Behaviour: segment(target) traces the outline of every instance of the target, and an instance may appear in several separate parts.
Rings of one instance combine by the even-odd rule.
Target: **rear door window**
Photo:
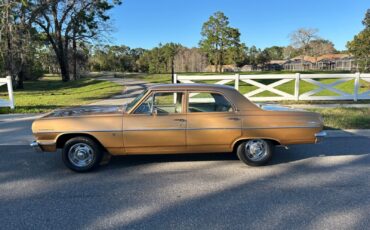
[[[189,92],[188,97],[188,112],[194,113],[205,112],[232,112],[233,108],[231,104],[222,94],[215,92]]]

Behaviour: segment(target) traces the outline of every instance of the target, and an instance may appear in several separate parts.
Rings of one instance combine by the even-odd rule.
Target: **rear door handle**
[[[174,121],[185,122],[187,121],[184,119],[174,119]]]
[[[228,119],[228,120],[239,121],[241,119],[236,117],[231,117],[229,118]]]

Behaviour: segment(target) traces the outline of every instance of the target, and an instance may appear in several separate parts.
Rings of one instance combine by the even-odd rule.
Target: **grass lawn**
[[[325,129],[370,129],[370,108],[330,108],[326,109],[309,109],[309,111],[313,111],[319,113],[323,116],[325,127]]]
[[[15,105],[15,109],[13,110],[6,108],[0,108],[0,114],[9,113],[35,113],[46,112],[54,109],[63,107],[88,104],[98,100],[106,98],[119,93],[123,90],[122,86],[109,82],[96,80],[88,78],[84,78],[79,80],[67,82],[62,82],[59,77],[49,76],[37,81],[25,81],[24,90],[18,90],[14,91]],[[6,87],[1,87],[0,98],[7,98]]]

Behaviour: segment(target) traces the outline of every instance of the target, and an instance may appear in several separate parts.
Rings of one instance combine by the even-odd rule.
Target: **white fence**
[[[12,80],[10,76],[9,76],[5,78],[0,78],[0,86],[5,85],[6,83],[9,97],[9,100],[6,100],[0,99],[0,107],[11,107],[9,108],[14,109],[14,100],[12,84]]]
[[[193,75],[174,75],[174,83],[197,83],[193,81],[218,81],[214,84],[219,84],[223,85],[231,83],[237,90],[239,90],[240,81],[257,88],[248,92],[244,92],[244,96],[253,101],[268,101],[291,100],[355,100],[370,99],[370,74],[357,73],[351,74],[304,74],[297,73],[293,74],[277,74],[255,75],[242,75],[238,74],[232,75],[203,75],[199,76]],[[334,87],[338,85],[353,80],[353,91],[349,93]],[[314,86],[311,90],[301,93],[300,90],[300,85],[302,82],[306,82]],[[292,88],[287,92],[276,88],[277,86],[285,84],[292,81],[293,81]],[[333,92],[337,96],[318,96],[314,94],[324,91],[328,91]],[[267,91],[276,95],[277,96],[256,96],[265,91]],[[271,83],[264,84],[260,79],[265,79],[276,80]],[[319,81],[325,79],[334,79],[329,83],[324,83]],[[361,89],[361,85],[368,87],[363,90]]]

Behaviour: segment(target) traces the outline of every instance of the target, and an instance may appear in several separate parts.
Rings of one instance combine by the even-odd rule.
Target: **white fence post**
[[[176,84],[177,84],[177,74],[174,74],[173,83]]]
[[[235,74],[235,82],[234,86],[236,90],[239,90],[239,84],[240,78],[240,74],[238,73],[239,74]]]
[[[360,83],[360,73],[358,72],[356,73],[355,74],[354,89],[354,101],[357,101],[358,99],[358,94]]]
[[[295,83],[294,96],[296,101],[299,101],[299,95],[300,79],[300,73],[296,73],[295,76]]]
[[[12,80],[13,79],[9,76],[6,77],[7,81],[7,85],[9,97],[9,104],[11,109],[14,109],[14,98],[13,93]]]

